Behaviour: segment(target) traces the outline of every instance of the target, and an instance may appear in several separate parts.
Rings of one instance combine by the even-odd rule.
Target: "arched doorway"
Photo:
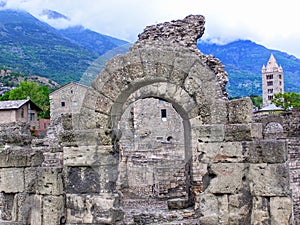
[[[189,191],[189,166],[186,166],[185,157],[183,120],[170,103],[162,99],[156,98],[147,98],[145,99],[140,99],[130,104],[123,114],[119,125],[122,135],[119,142],[120,148],[120,158],[118,187],[123,195],[123,206],[125,213],[125,222],[131,222],[137,216],[142,213],[148,213],[168,210],[167,200],[179,198],[187,204],[181,206],[184,208],[188,207]]]
[[[217,81],[215,74],[204,64],[199,56],[191,52],[186,52],[185,48],[179,48],[175,51],[171,48],[162,49],[152,48],[145,48],[144,50],[136,49],[127,54],[114,58],[94,81],[93,86],[94,90],[91,91],[86,95],[82,112],[96,113],[94,116],[96,119],[94,130],[99,134],[98,142],[99,148],[104,145],[108,147],[112,145],[111,151],[107,153],[118,157],[123,147],[120,141],[123,133],[120,124],[122,116],[129,106],[140,99],[154,98],[158,101],[163,100],[170,103],[182,121],[184,149],[182,158],[176,170],[181,172],[180,179],[184,182],[180,185],[174,181],[172,185],[176,191],[171,194],[172,187],[160,188],[165,186],[156,185],[154,181],[151,184],[151,195],[156,194],[156,198],[179,198],[179,201],[170,201],[170,208],[186,208],[192,204],[194,199],[191,184],[196,185],[201,185],[201,177],[196,174],[198,170],[192,170],[193,162],[192,156],[197,147],[198,140],[192,138],[192,133],[191,122],[196,126],[200,124],[215,122],[216,124],[225,116],[226,112],[215,116],[210,113],[215,107],[216,103],[224,107],[222,90]],[[109,167],[109,173],[116,173],[112,171],[120,171],[120,165],[115,163],[105,166]],[[109,176],[107,182],[109,182],[109,187],[117,187],[117,180],[115,176]],[[166,134],[162,141],[171,142],[177,140],[174,134]],[[163,122],[168,113],[162,109],[157,113]],[[111,188],[103,191],[116,196],[118,190]],[[171,186],[170,177],[164,181]],[[197,180],[192,181],[194,175],[196,175]],[[168,155],[173,159],[176,155]],[[119,194],[119,198],[123,198],[122,194]],[[105,194],[102,198],[108,198]],[[94,108],[90,106],[94,104]],[[169,171],[171,167],[167,167]],[[170,176],[174,177],[174,173]],[[167,61],[165,57],[169,58]]]

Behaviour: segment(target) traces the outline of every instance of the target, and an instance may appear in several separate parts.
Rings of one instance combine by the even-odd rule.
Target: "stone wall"
[[[282,139],[286,140],[286,144],[288,149],[288,162],[289,166],[290,186],[291,191],[293,200],[293,206],[295,221],[296,224],[300,224],[300,162],[300,113],[300,109],[295,109],[291,111],[284,112],[278,115],[271,114],[267,115],[255,115],[254,120],[263,124],[263,134],[265,139]]]
[[[9,145],[23,146],[30,145],[32,137],[30,131],[30,126],[28,123],[16,122],[12,122],[14,123],[0,124],[0,146],[4,147],[6,145],[11,146]]]
[[[227,124],[211,125],[201,126],[197,128],[198,147],[195,153],[195,159],[193,167],[199,170],[194,172],[201,176],[197,179],[200,191],[196,195],[196,202],[195,206],[203,215],[200,219],[200,224],[288,224],[293,222],[290,219],[292,214],[290,197],[289,182],[289,177],[287,161],[287,146],[285,140],[271,140],[263,139],[261,123],[251,123],[252,114],[249,99],[232,100],[227,104],[229,116]]]
[[[33,225],[37,224],[42,225],[54,225],[61,224],[66,220],[65,209],[65,202],[63,184],[62,168],[53,167],[51,168],[43,167],[42,165],[44,161],[43,151],[24,147],[12,147],[0,151],[0,175],[1,179],[0,184],[0,224],[29,224]]]

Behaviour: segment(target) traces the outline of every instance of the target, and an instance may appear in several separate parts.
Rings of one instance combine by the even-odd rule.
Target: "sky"
[[[268,48],[282,51],[300,58],[300,29],[299,25],[300,19],[299,4],[299,0],[287,0],[283,1],[265,0],[4,0],[0,1],[3,6],[6,2],[5,8],[16,9],[22,9],[27,11],[39,19],[57,28],[64,28],[75,25],[81,25],[96,32],[114,37],[131,42],[136,41],[139,33],[141,33],[146,26],[178,19],[182,19],[191,14],[204,16],[206,21],[205,26],[205,33],[201,39],[220,44],[225,44],[232,41],[240,39],[246,39],[262,45]],[[50,19],[41,12],[46,9],[52,10],[65,15],[68,19]]]

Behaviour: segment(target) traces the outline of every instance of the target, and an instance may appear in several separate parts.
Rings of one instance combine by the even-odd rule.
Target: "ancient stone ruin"
[[[299,147],[299,113],[280,116],[280,121],[253,117],[251,98],[245,98],[229,101],[226,92],[227,75],[220,61],[212,56],[203,55],[196,47],[196,42],[204,33],[205,17],[192,15],[180,20],[147,27],[127,54],[117,56],[108,62],[105,68],[93,82],[92,87],[72,94],[84,96],[79,109],[53,118],[46,138],[42,140],[34,139],[30,144],[18,141],[18,145],[14,145],[13,140],[0,150],[0,224],[37,224],[42,225],[73,224],[224,224],[293,224],[295,214],[299,212],[299,193],[293,193],[295,213],[293,209],[289,163],[296,160]],[[136,124],[132,124],[132,118],[140,118],[141,110],[134,110],[135,106],[146,100],[145,115],[152,116],[149,112],[153,107],[148,99],[153,99],[169,105],[174,109],[171,113],[180,123],[169,123],[183,136],[170,135],[157,122],[144,128],[146,121]],[[293,171],[294,185],[299,184],[299,170],[295,162]],[[166,136],[159,137],[155,132],[158,126]],[[143,132],[137,133],[130,130],[140,126]],[[160,111],[162,122],[166,117],[165,111]],[[288,154],[289,149],[294,149],[294,158]],[[271,123],[281,123],[281,130],[279,125],[272,125]]]

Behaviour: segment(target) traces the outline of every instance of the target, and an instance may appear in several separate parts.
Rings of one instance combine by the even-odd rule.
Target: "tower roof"
[[[265,69],[267,70],[265,71],[272,71],[280,69],[273,54],[271,53],[270,57]]]

